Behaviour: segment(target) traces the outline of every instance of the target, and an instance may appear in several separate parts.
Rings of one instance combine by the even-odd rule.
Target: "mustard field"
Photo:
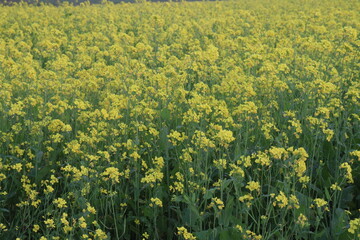
[[[64,2],[58,7],[44,4],[32,5],[24,4],[0,5],[0,239],[35,240],[79,239],[94,240],[110,239],[147,240],[177,239],[182,240],[271,240],[347,240],[360,239],[360,2],[356,0],[341,1],[337,0],[238,0],[218,2],[185,2],[114,4],[107,2],[94,6],[88,2],[75,6]]]

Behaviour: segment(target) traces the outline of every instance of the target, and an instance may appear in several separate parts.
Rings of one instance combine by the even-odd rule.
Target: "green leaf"
[[[197,238],[199,240],[215,240],[216,238],[217,233],[217,229],[208,229],[208,230],[197,232],[194,233],[194,234]]]
[[[51,171],[53,168],[53,166],[46,166],[42,168],[36,173],[35,178],[35,183],[37,183],[37,184],[41,182],[41,180],[44,180],[47,175],[50,175]]]
[[[196,229],[198,228],[198,224],[197,223],[200,219],[200,215],[196,208],[194,206],[190,206],[188,207],[182,211],[182,218],[184,222],[185,223],[192,228]]]
[[[335,213],[332,218],[331,223],[331,229],[330,227],[333,236],[339,237],[342,234],[347,231],[347,227],[349,219],[344,209],[338,208],[335,211]],[[342,238],[338,238],[336,239],[340,239]]]
[[[228,228],[223,230],[222,230],[219,235],[219,239],[221,240],[225,240],[238,239],[238,240],[242,239],[242,237],[241,233],[237,230],[233,228]]]
[[[233,214],[232,215],[234,208],[234,197],[229,197],[226,203],[225,202],[225,207],[222,212],[220,216],[219,222],[222,226],[227,227],[228,227],[232,218]]]
[[[210,199],[213,197],[213,192],[214,194],[215,189],[210,189],[208,190],[207,190],[203,197],[205,200]]]
[[[170,110],[166,108],[163,108],[160,113],[161,118],[166,121],[170,120],[171,115],[170,114]]]
[[[340,207],[344,209],[346,209],[348,207],[349,203],[353,201],[354,195],[354,186],[352,185],[353,186],[349,186],[343,189],[342,194],[341,203]]]
[[[315,235],[314,239],[324,240],[328,240],[328,237],[327,239],[326,234],[327,230],[326,229],[322,229],[324,230],[315,233]]]
[[[4,208],[0,208],[0,212],[4,212],[9,213],[10,211],[8,209]]]
[[[331,199],[329,192],[327,188],[325,188],[325,195],[328,201],[329,200]]]
[[[232,179],[225,179],[227,180],[223,180],[221,183],[221,185],[222,189],[226,189],[228,186],[232,181]]]
[[[163,126],[165,127],[161,128],[159,137],[160,137],[159,141],[160,145],[160,149],[164,152],[168,152],[170,146],[167,135],[169,134],[169,130],[167,126]]]

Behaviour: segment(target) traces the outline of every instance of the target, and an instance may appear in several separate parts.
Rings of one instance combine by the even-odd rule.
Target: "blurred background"
[[[0,4],[10,5],[14,3],[22,2],[33,3],[31,4],[49,3],[55,5],[59,5],[63,2],[68,2],[74,5],[79,5],[80,3],[88,1],[88,0],[65,0],[67,1],[59,0],[0,0]],[[108,1],[116,3],[127,2],[132,2],[132,3],[144,1],[145,0],[108,0]],[[89,0],[90,2],[94,4],[99,4],[104,0]],[[165,2],[170,0],[148,0],[146,1],[157,2]],[[183,0],[181,0],[171,0],[174,2],[179,2]],[[198,0],[185,0],[188,1],[200,1]]]

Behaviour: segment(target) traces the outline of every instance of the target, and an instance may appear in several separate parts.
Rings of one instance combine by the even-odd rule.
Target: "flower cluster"
[[[359,239],[360,120],[359,35],[360,4],[355,0],[342,1],[332,0],[317,1],[257,0],[174,2],[150,2],[139,0],[136,4],[103,2],[97,6],[85,1],[77,6],[65,2],[59,5],[17,3],[0,5],[0,239],[198,239]]]

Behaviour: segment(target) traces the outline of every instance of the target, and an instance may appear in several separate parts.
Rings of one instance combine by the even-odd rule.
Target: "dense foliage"
[[[240,0],[228,2],[204,2],[113,4],[91,5],[87,3],[75,7],[68,4],[59,6],[18,4],[14,6],[0,6],[0,239],[302,239],[359,239],[360,232],[360,1]]]

